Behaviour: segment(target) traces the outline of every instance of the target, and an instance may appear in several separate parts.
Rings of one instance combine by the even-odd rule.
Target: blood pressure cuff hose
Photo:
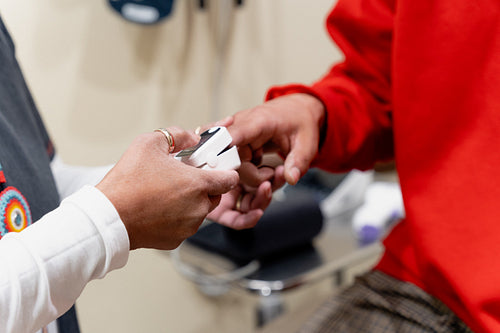
[[[235,230],[213,222],[203,227],[192,237],[188,238],[188,242],[209,251],[217,253],[239,263],[243,263],[256,259],[264,259],[284,252],[293,250],[311,244],[313,239],[321,232],[323,224],[323,217],[317,201],[308,193],[300,191],[292,191],[283,201],[273,200],[262,217],[254,228],[242,230]]]

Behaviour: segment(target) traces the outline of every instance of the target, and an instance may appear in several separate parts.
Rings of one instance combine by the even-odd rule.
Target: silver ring
[[[167,129],[163,128],[162,128],[155,129],[155,132],[162,132],[167,140],[169,147],[169,153],[171,153],[174,151],[175,147],[175,142],[173,137]]]

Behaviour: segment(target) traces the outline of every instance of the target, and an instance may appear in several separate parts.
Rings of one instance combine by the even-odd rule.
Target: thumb
[[[297,136],[293,143],[290,151],[285,160],[284,165],[284,176],[286,181],[291,185],[295,185],[298,181],[302,175],[306,173],[313,159],[317,153],[317,144],[318,140],[311,140],[311,138],[307,138],[301,139],[300,136]]]
[[[239,182],[239,177],[237,172],[233,170],[204,170],[206,175],[205,177],[206,181],[206,189],[209,195],[214,196],[221,195],[229,191],[237,186]]]

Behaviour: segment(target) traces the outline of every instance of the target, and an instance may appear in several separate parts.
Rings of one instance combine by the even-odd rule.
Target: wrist
[[[318,98],[313,95],[305,93],[298,93],[294,95],[301,100],[301,103],[305,105],[305,109],[311,114],[316,121],[320,128],[321,127],[325,118],[326,109],[322,101]]]
[[[319,149],[322,145],[326,135],[327,121],[327,115],[325,106],[322,101],[318,98],[311,94],[305,93],[296,93],[292,95],[289,95],[303,105],[303,109],[307,111],[313,119],[313,123],[317,125],[319,136],[319,143],[318,145]]]

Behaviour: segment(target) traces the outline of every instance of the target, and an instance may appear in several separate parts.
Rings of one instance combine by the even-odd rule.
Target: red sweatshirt
[[[413,283],[441,300],[476,332],[500,332],[500,38],[500,0],[438,0],[402,1],[376,0],[340,0],[327,21],[327,30],[345,55],[345,62],[334,66],[326,76],[311,86],[291,85],[271,89],[268,98],[295,92],[308,92],[320,98],[326,106],[328,116],[326,140],[313,164],[331,171],[372,168],[376,161],[395,158],[405,203],[406,219],[396,226],[384,242],[387,251],[376,268],[396,278]]]

